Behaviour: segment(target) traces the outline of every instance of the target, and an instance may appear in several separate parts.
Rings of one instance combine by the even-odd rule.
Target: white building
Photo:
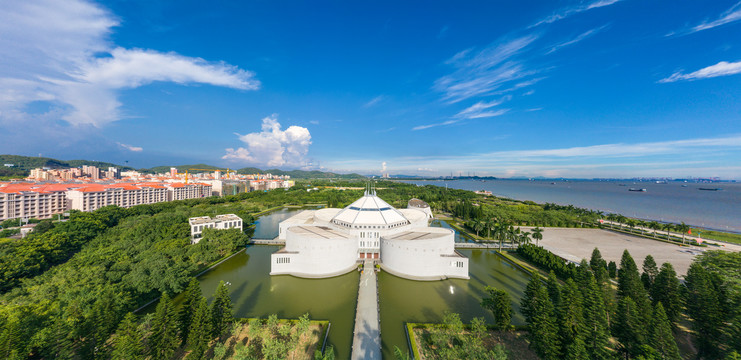
[[[227,229],[238,228],[241,232],[243,228],[243,222],[241,218],[234,214],[226,214],[222,215],[218,215],[214,218],[207,216],[190,218],[189,222],[191,229],[191,243],[198,243],[202,237],[203,230],[208,228],[219,229]]]
[[[454,232],[449,229],[428,226],[429,206],[420,200],[406,209],[396,209],[368,190],[365,195],[344,209],[331,208],[304,211],[280,223],[278,238],[286,241],[285,247],[271,255],[271,275],[287,274],[299,277],[318,278],[341,275],[355,269],[360,259],[379,259],[382,269],[397,276],[417,280],[437,280],[449,278],[459,278],[468,279],[468,259],[454,249]]]

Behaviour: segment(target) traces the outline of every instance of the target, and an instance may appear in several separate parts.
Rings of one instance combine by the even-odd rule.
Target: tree
[[[559,318],[559,329],[560,341],[562,348],[562,357],[567,359],[584,360],[588,359],[587,353],[584,341],[585,333],[583,313],[584,313],[581,291],[579,289],[573,279],[568,279],[561,293],[561,303],[558,310]]]
[[[649,291],[654,282],[657,275],[659,271],[656,263],[653,257],[649,253],[644,260],[642,270],[643,268],[643,272],[641,276],[641,279],[646,290]]]
[[[654,307],[653,318],[652,316],[653,321],[651,325],[651,346],[660,353],[662,359],[671,360],[682,360],[672,332],[672,327],[660,301]]]
[[[714,287],[711,281],[709,272],[698,263],[694,262],[690,267],[685,278],[685,303],[687,306],[688,314],[693,320],[693,328],[695,331],[696,342],[698,347],[698,356],[715,357],[718,351],[718,343],[721,338],[720,333],[723,323],[723,319],[719,301],[718,292]]]
[[[559,347],[557,329],[554,319],[554,312],[553,305],[547,291],[539,277],[533,276],[526,287],[522,301],[521,310],[529,327],[528,338],[530,341],[530,346],[543,360],[554,360],[559,359]]]
[[[133,360],[144,359],[144,350],[142,346],[142,335],[138,328],[136,317],[133,313],[129,312],[125,316],[123,320],[119,325],[113,343],[112,360]]]
[[[609,277],[613,279],[617,277],[617,266],[615,262],[614,261],[610,261],[608,264],[608,273]]]
[[[583,293],[584,317],[584,325],[586,334],[585,341],[586,351],[590,359],[601,360],[611,359],[611,354],[607,348],[609,344],[610,335],[607,312],[605,307],[602,290],[591,275],[588,280],[588,285]]]
[[[176,315],[170,298],[167,293],[163,293],[161,298],[156,308],[154,317],[152,321],[152,332],[149,341],[149,351],[151,356],[156,359],[171,359],[180,342],[177,336],[178,326]]]
[[[681,302],[680,283],[676,273],[673,267],[670,263],[663,263],[651,289],[651,296],[654,307],[658,302],[661,302],[668,319],[673,324],[679,320],[681,309]]]
[[[546,280],[546,285],[550,299],[555,309],[559,307],[561,303],[561,295],[560,286],[557,278],[554,271],[550,271],[547,281]]]
[[[227,287],[223,280],[220,282],[214,295],[214,299],[211,308],[211,316],[213,337],[220,338],[229,334],[233,321],[231,299],[229,295]]]
[[[198,302],[196,311],[192,319],[187,342],[188,346],[192,351],[188,358],[191,359],[202,359],[208,349],[208,345],[211,338],[209,311],[208,305],[205,298],[201,297]]]
[[[623,253],[621,260],[620,270],[618,276],[618,288],[617,293],[618,297],[629,297],[635,302],[638,307],[639,314],[650,316],[651,310],[647,293],[640,278],[637,267],[632,257],[626,249]]]
[[[536,246],[539,246],[539,241],[543,239],[542,230],[544,230],[538,227],[536,227],[532,229],[532,238],[536,240]]]
[[[488,296],[483,299],[481,303],[481,306],[492,312],[495,320],[495,325],[498,329],[505,330],[509,328],[510,326],[512,310],[509,296],[506,291],[488,286],[484,289]]]
[[[191,326],[192,320],[196,313],[200,304],[200,299],[203,298],[199,282],[194,278],[192,278],[187,287],[184,294],[184,299],[179,311],[178,317],[180,326],[180,338],[183,343],[187,342],[188,337]]]
[[[641,347],[646,344],[645,319],[639,311],[637,305],[629,296],[619,298],[617,311],[615,317],[615,322],[613,330],[613,334],[621,343],[620,351],[629,356],[637,356],[641,354]]]
[[[676,226],[676,230],[680,231],[682,234],[682,242],[684,245],[685,241],[685,236],[689,231],[691,229],[689,225],[688,225],[683,222],[680,222],[682,223]]]

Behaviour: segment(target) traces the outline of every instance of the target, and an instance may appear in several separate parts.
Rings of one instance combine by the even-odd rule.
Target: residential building
[[[241,218],[234,214],[226,214],[222,215],[218,215],[213,218],[207,216],[190,218],[189,222],[191,229],[191,243],[198,243],[202,237],[203,230],[208,228],[219,229],[227,229],[238,228],[241,232],[243,228],[243,222]]]

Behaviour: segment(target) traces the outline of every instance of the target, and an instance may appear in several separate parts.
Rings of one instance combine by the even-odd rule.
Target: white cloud
[[[423,130],[429,128],[441,126],[454,124],[459,122],[461,120],[450,120],[443,122],[417,126],[412,128],[413,131]]]
[[[530,26],[532,28],[544,24],[549,24],[563,19],[575,14],[593,9],[612,5],[622,0],[597,0],[588,3],[561,9],[553,14],[534,24]]]
[[[133,146],[125,144],[119,142],[118,145],[127,150],[134,152],[142,152],[143,150],[143,148],[141,147]]]
[[[384,172],[387,170],[387,164],[384,160],[384,162],[382,162],[382,167],[381,171]]]
[[[438,175],[447,175],[449,171],[470,171],[483,172],[499,176],[543,176],[590,177],[673,176],[722,176],[728,178],[741,178],[741,163],[735,155],[741,152],[741,133],[724,137],[638,143],[630,144],[618,143],[553,149],[511,150],[453,156],[412,156],[400,157],[389,160],[394,162],[396,171],[402,173],[412,173],[421,168],[436,169]],[[362,168],[373,168],[374,159],[347,159],[331,161],[328,167],[345,171],[363,171]]]
[[[674,82],[682,80],[692,80],[709,78],[732,75],[741,73],[741,61],[737,62],[728,62],[722,61],[714,65],[706,67],[691,73],[685,74],[678,72],[673,74],[669,77],[658,81],[662,83]]]
[[[690,32],[696,32],[709,29],[736,21],[741,20],[741,1],[732,7],[728,10],[721,14],[721,15],[718,19],[711,21],[702,23],[692,28]]]
[[[493,111],[488,109],[499,105],[506,101],[510,100],[512,96],[506,96],[500,99],[488,102],[481,101],[463,110],[456,115],[456,117],[468,119],[491,117],[503,115],[509,111],[509,109],[501,109]]]
[[[243,135],[238,135],[240,140],[245,143],[247,147],[227,148],[223,159],[259,165],[276,166],[303,166],[311,143],[311,135],[307,128],[296,126],[291,126],[282,131],[276,114],[262,119],[262,131]]]
[[[380,102],[385,98],[383,95],[380,95],[375,97],[366,103],[361,107],[365,108],[369,108],[374,106]]]
[[[511,59],[516,55],[520,54],[525,48],[538,38],[536,35],[527,35],[515,39],[498,41],[473,55],[471,49],[460,52],[446,62],[457,68],[455,72],[437,79],[434,84],[433,88],[444,93],[444,99],[451,103],[458,102],[472,97],[490,94],[509,82],[529,76],[536,72],[526,70],[521,62]]]
[[[605,28],[606,28],[606,25],[597,28],[591,29],[577,36],[571,40],[560,43],[553,46],[547,53],[549,54],[559,50],[564,47],[572,45],[582,41],[596,34]]]
[[[44,101],[62,109],[62,118],[73,125],[91,124],[101,126],[124,117],[120,112],[119,89],[134,88],[158,81],[174,82],[180,84],[200,83],[246,90],[256,90],[260,85],[252,73],[221,62],[211,62],[198,58],[187,57],[173,53],[163,53],[150,50],[120,48],[111,44],[108,38],[113,27],[118,25],[118,19],[98,5],[84,0],[57,1],[49,0],[35,0],[18,2],[0,2],[0,58],[4,59],[0,65],[0,122],[12,122],[10,115],[31,117],[24,112],[25,106],[33,101]]]

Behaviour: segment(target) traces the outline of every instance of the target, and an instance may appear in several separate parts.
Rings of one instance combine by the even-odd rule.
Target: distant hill
[[[223,168],[205,164],[195,164],[193,165],[188,165],[166,166],[158,166],[147,169],[142,169],[139,171],[154,173],[165,173],[169,172],[171,167],[177,168],[179,173],[184,173],[190,169],[208,169],[212,170],[225,169]]]
[[[61,160],[43,157],[35,157],[16,155],[0,155],[0,165],[9,164],[13,164],[13,167],[8,167],[2,166],[3,170],[0,170],[0,176],[27,176],[30,170],[37,168],[41,168],[45,167],[52,168],[67,168],[80,167],[84,165],[95,166],[104,169],[111,167],[116,167],[125,170],[135,170],[131,167],[105,162],[84,160]]]
[[[295,179],[322,179],[329,178],[352,179],[361,179],[366,177],[358,174],[340,174],[329,172],[314,171],[294,170],[288,170],[272,169],[264,170],[253,167],[246,167],[239,169],[230,169],[237,171],[238,174],[262,174],[269,173],[275,175],[287,175]],[[210,170],[227,169],[224,167],[220,167],[204,164],[196,164],[192,165],[164,166],[159,166],[148,169],[139,170],[154,173],[164,173],[169,172],[170,168],[173,167],[177,168],[179,173],[183,173],[189,169],[212,169]]]
[[[0,155],[0,177],[26,177],[31,169],[44,167],[55,168],[80,167],[84,165],[94,166],[104,169],[111,167],[115,167],[125,170],[135,170],[134,168],[106,162],[83,160],[60,160],[51,158],[22,156],[18,155]],[[319,179],[328,178],[357,179],[366,178],[358,174],[339,174],[330,172],[295,170],[286,171],[277,169],[263,170],[252,167],[245,167],[247,168],[234,169],[237,173],[242,174],[270,173],[274,175],[288,175],[292,178],[301,179]],[[226,168],[203,164],[194,164],[190,165],[164,166],[158,166],[146,169],[138,169],[138,171],[148,173],[165,173],[169,172],[171,167],[177,168],[179,173],[183,173],[189,169],[207,169],[214,170]],[[3,164],[13,164],[13,167],[4,167]]]

